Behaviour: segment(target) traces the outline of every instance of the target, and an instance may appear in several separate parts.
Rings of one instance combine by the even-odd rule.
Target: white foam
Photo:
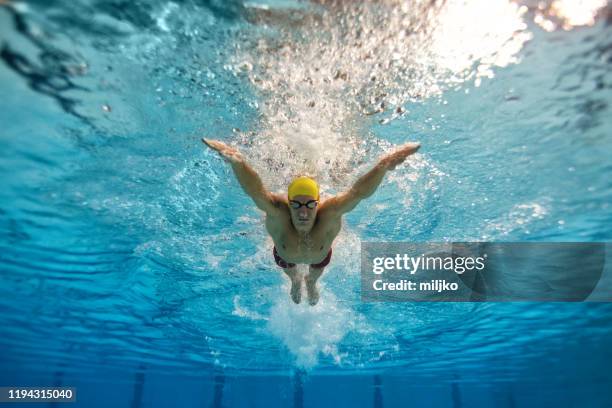
[[[488,239],[499,235],[506,236],[518,231],[529,234],[532,226],[540,220],[545,219],[549,212],[548,208],[550,204],[548,199],[544,198],[537,202],[529,202],[514,205],[508,213],[504,214],[497,219],[488,222],[483,238]]]
[[[232,312],[233,315],[250,319],[251,320],[268,320],[268,318],[258,313],[240,305],[240,295],[235,295],[233,301],[234,305],[234,309]]]
[[[340,302],[331,291],[327,290],[320,284],[322,295],[318,304],[311,307],[305,299],[298,305],[294,304],[288,295],[289,284],[283,286],[284,293],[280,295],[270,312],[268,327],[272,334],[281,340],[295,357],[297,366],[308,369],[317,365],[320,355],[331,356],[338,365],[342,362],[343,354],[338,351],[338,345],[348,332],[354,328],[355,312]]]

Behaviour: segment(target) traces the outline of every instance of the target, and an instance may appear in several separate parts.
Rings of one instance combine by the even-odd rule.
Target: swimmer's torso
[[[288,207],[282,210],[278,216],[266,216],[266,228],[273,240],[278,253],[287,262],[299,264],[315,264],[321,262],[327,255],[335,238],[338,234],[341,228],[341,217],[332,217],[327,214],[323,206],[318,212],[315,223],[311,231],[305,236],[301,236],[296,230],[292,223],[290,213]]]

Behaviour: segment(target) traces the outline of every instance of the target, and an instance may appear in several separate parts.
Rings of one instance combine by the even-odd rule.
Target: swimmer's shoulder
[[[269,197],[272,205],[275,210],[273,213],[268,215],[275,215],[288,214],[289,210],[288,209],[288,204],[287,197],[281,194],[273,193],[269,193]]]
[[[272,205],[273,210],[266,212],[266,228],[275,241],[280,240],[281,234],[286,231],[291,222],[289,212],[287,198],[281,195],[273,193],[269,193],[269,197]]]
[[[286,207],[288,206],[288,201],[286,196],[282,194],[272,193],[270,193],[270,196],[274,204],[279,206],[279,207],[283,205]]]
[[[339,201],[338,196],[334,196],[323,200],[319,206],[318,215],[321,218],[339,218],[342,214],[337,210],[339,207]]]

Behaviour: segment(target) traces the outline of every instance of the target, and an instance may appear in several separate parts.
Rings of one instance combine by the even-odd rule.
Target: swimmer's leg
[[[294,265],[283,269],[286,274],[290,277],[291,281],[291,286],[290,295],[293,301],[297,304],[301,303],[301,298],[302,278],[301,274],[298,272],[297,267]]]
[[[313,306],[317,304],[319,300],[319,291],[316,285],[317,281],[324,271],[325,267],[315,267],[311,265],[309,268],[309,274],[305,278],[306,285],[309,304]]]

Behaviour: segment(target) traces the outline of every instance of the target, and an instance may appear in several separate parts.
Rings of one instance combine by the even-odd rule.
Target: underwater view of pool
[[[612,242],[612,4],[604,0],[386,0],[382,1],[214,0],[0,0],[0,387],[75,387],[77,401],[64,406],[357,407],[487,407],[612,407],[612,304],[608,302],[362,302],[359,251],[366,242]],[[345,216],[329,264],[320,280],[320,303],[292,303],[288,279],[275,263],[263,215],[241,188],[227,164],[199,141],[202,137],[220,140],[238,149],[272,192],[284,194],[293,177],[307,172],[319,181],[322,199],[345,191],[384,154],[407,142],[420,141],[421,149],[385,178],[378,191]],[[608,261],[603,274],[612,276],[612,265]]]

